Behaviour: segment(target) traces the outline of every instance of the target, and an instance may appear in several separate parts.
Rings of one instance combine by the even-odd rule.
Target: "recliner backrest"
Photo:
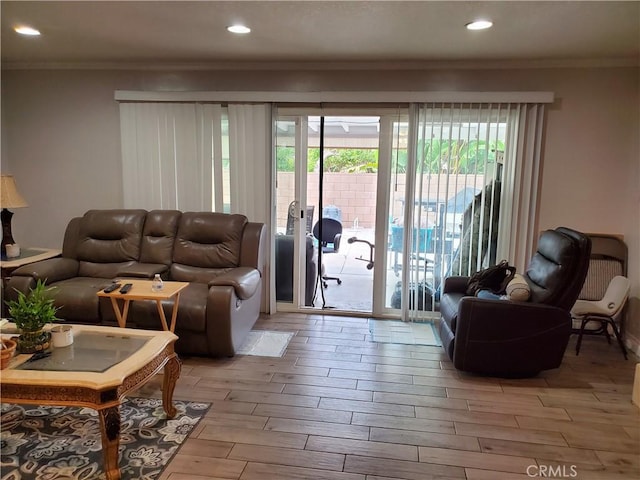
[[[583,286],[588,271],[591,252],[591,247],[592,243],[589,236],[575,230],[564,227],[559,227],[555,230],[576,240],[578,251],[575,268],[571,284],[565,288],[563,293],[557,304],[559,307],[569,311],[575,303]]]
[[[170,265],[172,261],[174,244],[180,218],[182,213],[176,210],[154,210],[147,213],[141,240],[141,245],[140,262],[146,263]]]
[[[173,262],[171,266],[171,276],[173,280],[186,281],[207,282],[229,269],[240,265],[242,239],[244,230],[248,222],[245,216],[237,214],[228,214],[212,212],[185,212],[180,218],[173,251]]]
[[[572,307],[582,287],[588,266],[588,262],[590,250],[590,240],[586,235],[566,228],[544,231],[541,235],[538,243],[536,252],[531,260],[524,276],[529,284],[531,292],[530,302],[545,304],[568,310]]]
[[[146,210],[122,210],[90,210],[80,219],[78,227],[78,237],[75,247],[76,258],[80,263],[78,272],[79,276],[110,278],[116,276],[121,267],[138,261],[140,254],[141,237],[146,214]]]

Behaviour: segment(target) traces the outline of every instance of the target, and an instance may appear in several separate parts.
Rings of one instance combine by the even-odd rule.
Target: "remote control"
[[[132,284],[130,283],[126,283],[119,291],[119,293],[124,294],[125,294],[130,291],[131,287],[132,289]]]
[[[34,354],[26,361],[26,363],[31,362],[45,358],[50,356],[51,352],[44,351],[43,353],[42,351]]]
[[[114,291],[119,288],[120,288],[121,284],[119,283],[113,283],[107,287],[103,290],[105,293],[109,293]]]

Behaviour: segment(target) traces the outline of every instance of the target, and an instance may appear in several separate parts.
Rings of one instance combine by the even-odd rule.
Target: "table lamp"
[[[19,193],[17,189],[14,177],[10,175],[1,175],[0,180],[0,208],[2,208],[0,214],[3,236],[1,246],[1,253],[2,257],[6,258],[6,245],[16,243],[12,237],[11,222],[13,214],[8,208],[15,208],[26,207],[27,203]]]

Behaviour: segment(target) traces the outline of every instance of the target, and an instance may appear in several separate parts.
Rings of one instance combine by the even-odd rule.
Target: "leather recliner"
[[[444,348],[456,368],[463,371],[501,377],[521,377],[536,376],[540,371],[559,367],[561,363],[571,332],[571,318],[570,311],[583,285],[588,267],[591,245],[590,237],[571,229],[561,227],[554,230],[547,230],[541,234],[536,251],[523,275],[531,289],[529,302],[484,299],[466,295],[468,277],[454,276],[445,279],[440,306],[441,315],[439,331]]]

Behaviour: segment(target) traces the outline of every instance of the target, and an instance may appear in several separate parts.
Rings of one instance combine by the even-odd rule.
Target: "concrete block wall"
[[[377,196],[377,173],[333,173],[329,172],[324,175],[323,186],[324,192],[323,207],[336,206],[341,210],[342,222],[346,229],[356,226],[362,228],[375,228],[375,207]],[[436,175],[424,178],[422,186],[422,197],[445,201],[467,186],[474,186],[479,189],[485,184],[483,175],[453,175],[448,177]],[[277,226],[284,230],[287,221],[288,207],[294,196],[294,172],[278,172],[277,177]],[[403,204],[406,182],[404,174],[398,174],[392,179],[391,196],[394,200],[390,214],[390,218],[402,222]],[[310,172],[307,177],[307,204],[316,206],[313,224],[321,217],[318,208],[318,186],[319,180],[317,172]]]

